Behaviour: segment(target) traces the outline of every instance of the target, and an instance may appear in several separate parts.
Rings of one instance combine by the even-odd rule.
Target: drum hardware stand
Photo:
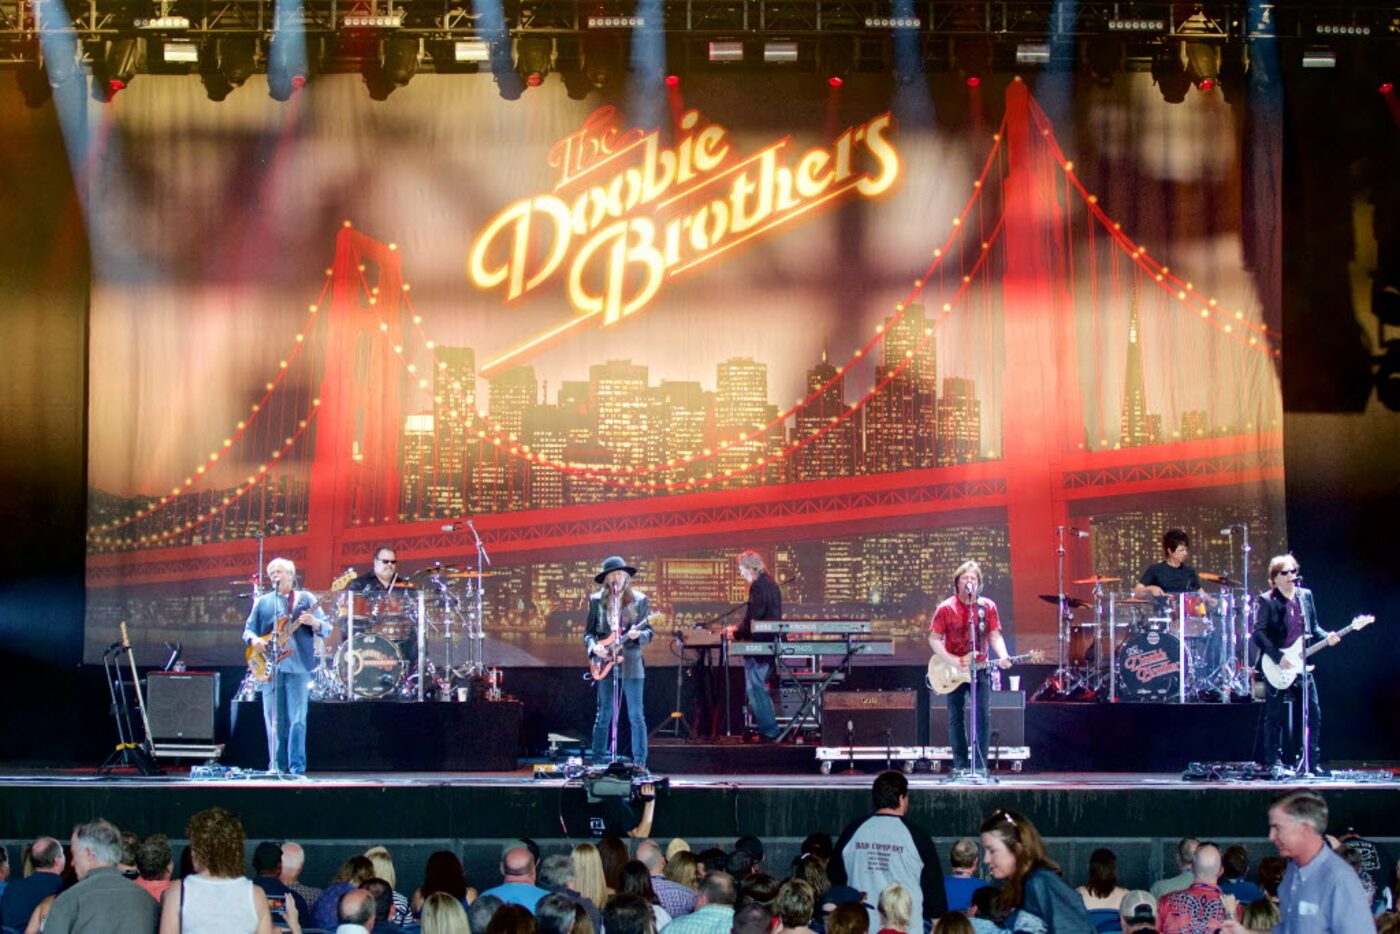
[[[469,637],[471,641],[469,648],[469,667],[472,672],[479,675],[485,671],[484,648],[485,635],[484,628],[483,585],[485,568],[492,563],[483,541],[475,528],[473,521],[468,519],[466,524],[473,536],[477,560],[477,574],[475,598],[475,617]]]
[[[103,663],[111,701],[111,712],[116,722],[119,742],[112,752],[97,770],[99,775],[107,775],[117,768],[128,767],[134,768],[143,776],[164,775],[164,771],[155,761],[150,748],[150,731],[135,661],[127,636],[125,620],[121,624],[122,640],[110,646],[103,654]],[[119,659],[124,653],[130,664],[135,691],[144,729],[144,739],[137,743]]]
[[[1250,583],[1250,563],[1252,548],[1249,542],[1248,523],[1240,522],[1220,531],[1233,539],[1233,531],[1238,529],[1240,533],[1241,575],[1242,587],[1244,595],[1243,604],[1238,610],[1238,616],[1232,611],[1229,629],[1230,644],[1227,650],[1230,667],[1227,680],[1222,686],[1222,692],[1227,700],[1231,694],[1240,694],[1248,698],[1251,694],[1246,672],[1250,668],[1248,655],[1251,635],[1253,628],[1255,604],[1251,598]],[[1242,631],[1245,637],[1240,639]]]
[[[1053,692],[1066,699],[1081,689],[1096,690],[1091,684],[1092,678],[1072,669],[1068,663],[1069,627],[1073,617],[1067,601],[1064,566],[1066,553],[1065,538],[1067,532],[1071,532],[1077,537],[1088,536],[1087,532],[1062,526],[1056,526],[1056,555],[1058,600],[1057,637],[1057,668],[1046,680],[1037,692],[1039,696]]]

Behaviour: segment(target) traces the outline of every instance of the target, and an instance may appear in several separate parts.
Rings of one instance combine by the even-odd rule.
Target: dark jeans
[[[648,751],[648,735],[645,721],[643,699],[645,680],[625,678],[621,680],[621,692],[626,704],[631,733],[632,762],[637,765],[645,767]],[[592,755],[595,761],[605,759],[608,755],[614,699],[614,685],[617,674],[616,669],[596,685],[596,711],[592,737]]]
[[[760,735],[768,739],[776,738],[781,732],[777,724],[773,705],[767,682],[774,668],[774,662],[772,658],[744,656],[745,688],[748,705]]]
[[[963,684],[945,697],[949,718],[950,743],[953,750],[953,769],[965,769],[969,767],[969,752],[968,725],[965,720],[965,712],[971,684]],[[977,722],[979,758],[977,766],[983,768],[987,765],[991,731],[990,710],[990,695],[991,689],[989,673],[985,670],[977,674]]]
[[[1300,700],[1302,695],[1301,676],[1288,688],[1281,691],[1266,684],[1265,701],[1264,745],[1264,761],[1270,765],[1282,762],[1282,758],[1285,732],[1288,725],[1288,704],[1293,706],[1295,721],[1293,725],[1297,743],[1290,741],[1289,746],[1301,749],[1301,732],[1302,728]],[[1321,716],[1315,680],[1311,676],[1308,680],[1308,715],[1310,758],[1311,764],[1319,765],[1321,760],[1320,745]]]

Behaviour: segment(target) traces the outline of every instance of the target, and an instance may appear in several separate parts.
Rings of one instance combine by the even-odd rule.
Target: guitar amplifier
[[[146,704],[151,736],[154,741],[173,740],[187,743],[198,742],[213,743],[215,739],[215,716],[218,702],[219,676],[217,672],[167,672],[151,671],[146,678]]]
[[[898,691],[847,691],[826,693],[823,700],[821,723],[821,744],[828,747],[853,746],[919,746],[917,735],[917,693],[911,690]]]
[[[993,745],[1000,747],[1019,747],[1025,745],[1025,732],[1024,723],[1026,696],[1025,691],[991,691],[990,696],[990,730],[994,732]],[[948,722],[949,718],[945,696],[930,692],[929,723],[930,730],[929,745],[939,746],[949,744]],[[965,706],[965,719],[971,708],[970,700]]]

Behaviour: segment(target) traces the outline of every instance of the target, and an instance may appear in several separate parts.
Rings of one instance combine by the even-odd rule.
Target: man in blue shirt
[[[42,837],[35,840],[30,851],[33,870],[30,876],[9,882],[0,901],[0,925],[24,931],[35,907],[46,898],[59,892],[63,884],[62,876],[66,863],[62,845],[53,837]]]
[[[1375,926],[1364,889],[1356,872],[1325,843],[1328,809],[1324,799],[1314,791],[1298,790],[1281,796],[1268,811],[1269,839],[1289,863],[1278,891],[1281,922],[1273,929],[1278,934],[1374,934]],[[1228,934],[1244,934],[1244,928],[1231,919],[1220,929]]]
[[[311,670],[314,666],[314,636],[329,636],[331,627],[312,593],[295,589],[296,570],[293,561],[278,557],[269,562],[267,570],[275,589],[257,600],[245,623],[243,638],[253,652],[250,663],[255,666],[259,659],[266,665],[267,677],[260,687],[269,752],[269,771],[303,775],[306,770],[305,735]]]
[[[524,841],[514,841],[505,848],[501,861],[502,884],[482,892],[481,896],[492,895],[507,903],[523,906],[533,913],[539,900],[551,892],[536,885],[536,866],[533,854]]]

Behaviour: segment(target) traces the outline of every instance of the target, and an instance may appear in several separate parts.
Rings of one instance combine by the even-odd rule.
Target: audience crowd
[[[158,833],[141,840],[100,818],[76,825],[66,843],[50,836],[34,839],[11,867],[10,854],[0,847],[0,926],[5,934],[149,934],[270,934],[281,929],[301,934],[983,934],[1092,934],[1096,932],[1206,934],[1260,931],[1400,934],[1396,897],[1400,874],[1378,846],[1349,830],[1339,838],[1328,835],[1326,802],[1313,791],[1293,791],[1278,798],[1266,813],[1269,839],[1278,852],[1252,866],[1247,848],[1184,837],[1175,850],[1175,874],[1132,889],[1119,877],[1117,856],[1108,847],[1093,851],[1082,885],[1066,879],[1030,818],[999,809],[947,851],[948,873],[929,834],[908,816],[910,790],[903,774],[887,771],[873,781],[871,814],[849,824],[835,840],[823,832],[808,835],[790,866],[772,866],[762,840],[746,834],[731,845],[693,852],[685,841],[627,840],[613,835],[547,855],[529,838],[504,844],[492,884],[477,893],[456,853],[433,852],[407,887],[386,846],[349,856],[321,889],[302,881],[306,852],[295,842],[260,841],[245,867],[246,839],[238,816],[216,807],[191,816],[178,866],[169,838]]]

